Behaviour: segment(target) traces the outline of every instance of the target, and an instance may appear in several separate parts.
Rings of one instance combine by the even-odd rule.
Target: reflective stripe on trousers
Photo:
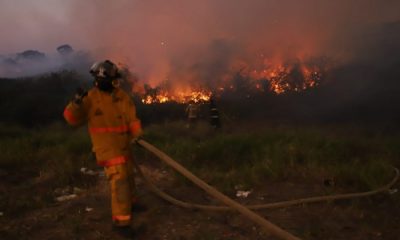
[[[117,156],[119,157],[114,157],[114,158],[103,161],[98,162],[98,165],[105,167],[108,167],[116,165],[120,165],[126,163],[128,161],[128,157],[126,156]]]

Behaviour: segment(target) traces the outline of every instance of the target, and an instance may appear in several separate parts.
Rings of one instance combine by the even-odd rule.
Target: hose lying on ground
[[[150,144],[143,140],[138,140],[137,143],[143,147],[157,156],[167,164],[186,177],[209,194],[225,204],[230,207],[236,210],[254,222],[261,226],[264,231],[268,234],[271,234],[281,239],[290,240],[299,240],[301,239],[280,228],[254,212],[221,193],[197,177],[167,155]]]
[[[373,190],[365,192],[361,192],[344,194],[330,195],[320,196],[290,200],[264,204],[244,205],[248,208],[254,210],[270,209],[277,208],[281,208],[310,203],[314,203],[326,201],[330,201],[365,197],[389,191],[392,186],[396,183],[399,177],[399,170],[396,168],[394,168],[395,175],[390,183]],[[177,199],[161,190],[155,185],[151,181],[149,178],[144,175],[137,163],[133,163],[140,177],[145,180],[145,184],[149,187],[151,191],[159,196],[166,201],[183,208],[204,210],[219,211],[230,211],[235,209],[226,206],[208,205],[191,203],[185,202]]]
[[[398,169],[394,167],[395,175],[389,183],[381,187],[371,191],[345,194],[330,195],[306,198],[265,204],[249,205],[244,206],[234,201],[216,190],[201,180],[160,150],[143,140],[138,140],[137,143],[160,158],[162,160],[208,193],[227,205],[229,206],[220,206],[204,205],[184,202],[173,197],[162,191],[153,184],[151,182],[142,172],[139,166],[135,163],[134,163],[139,175],[144,179],[146,184],[150,189],[153,192],[165,200],[175,205],[182,207],[191,209],[212,210],[222,211],[231,210],[236,210],[263,227],[268,232],[283,239],[298,239],[298,238],[283,230],[248,209],[256,210],[261,209],[281,208],[295,205],[320,202],[325,201],[330,201],[342,199],[347,199],[365,197],[384,192],[389,191],[392,186],[396,183],[400,175]]]

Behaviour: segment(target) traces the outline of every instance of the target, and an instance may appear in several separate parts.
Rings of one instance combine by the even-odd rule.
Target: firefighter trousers
[[[130,158],[128,161],[122,164],[111,166],[105,167],[105,172],[110,185],[111,199],[112,219],[114,224],[118,226],[125,226],[130,224],[132,216],[131,215],[132,204],[136,201],[135,192],[135,186],[132,161]]]

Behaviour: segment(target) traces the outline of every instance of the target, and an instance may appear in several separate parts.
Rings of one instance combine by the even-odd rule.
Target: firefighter
[[[131,236],[134,233],[130,226],[132,217],[131,212],[136,200],[134,189],[134,183],[130,142],[140,136],[142,132],[140,120],[137,118],[134,104],[128,94],[118,87],[118,81],[120,76],[119,71],[116,65],[107,59],[106,61],[98,62],[91,67],[90,72],[94,78],[94,87],[87,92],[81,90],[77,92],[74,98],[66,107],[64,111],[64,117],[70,125],[77,126],[87,123],[89,132],[96,157],[97,164],[103,167],[109,183],[111,191],[111,202],[113,229],[122,234]]]
[[[199,106],[192,100],[191,100],[188,105],[185,112],[186,112],[188,119],[188,121],[187,128],[191,128],[197,121],[198,116],[199,112]]]
[[[213,128],[216,129],[221,127],[219,115],[219,112],[215,103],[215,101],[213,97],[212,98],[211,96],[209,105],[210,115],[210,123]]]

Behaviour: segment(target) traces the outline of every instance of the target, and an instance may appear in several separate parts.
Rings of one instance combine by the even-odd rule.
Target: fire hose
[[[289,207],[295,205],[328,201],[365,197],[389,191],[392,186],[397,182],[400,174],[398,169],[393,167],[395,175],[391,181],[387,184],[371,191],[343,194],[321,196],[285,201],[273,203],[252,205],[242,205],[216,190],[216,189],[209,185],[189,171],[166,154],[144,140],[137,140],[136,143],[155,155],[161,160],[187,178],[210,195],[228,206],[217,206],[188,203],[177,199],[162,191],[151,182],[143,173],[137,163],[134,162],[135,167],[139,175],[143,178],[145,183],[151,191],[166,201],[183,208],[207,210],[214,210],[218,211],[235,210],[239,212],[257,224],[260,225],[267,234],[271,234],[281,239],[290,240],[299,240],[301,239],[284,230],[257,214],[253,210],[277,208]]]

